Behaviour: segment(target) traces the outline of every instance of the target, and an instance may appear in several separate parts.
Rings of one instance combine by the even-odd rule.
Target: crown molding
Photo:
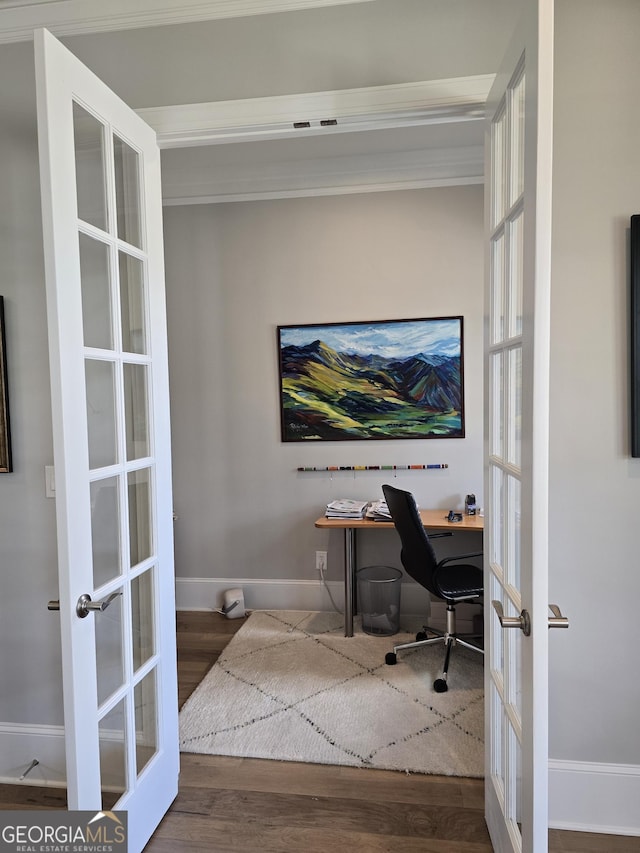
[[[312,159],[271,164],[244,164],[217,170],[214,166],[206,171],[205,178],[200,167],[163,170],[163,204],[167,206],[217,203],[345,194],[475,184],[483,183],[484,155],[483,146],[469,146],[464,148],[442,149]]]
[[[483,120],[484,106],[495,75],[472,76],[384,86],[257,98],[139,109],[137,114],[155,129],[160,148],[168,148],[262,139],[271,139],[351,131],[422,125],[445,122]],[[294,126],[301,122],[309,126],[301,128]],[[328,121],[337,123],[324,125]]]
[[[32,40],[34,29],[45,27],[58,36],[65,36],[187,23],[226,18],[231,18],[368,2],[374,0],[111,0],[107,3],[101,0],[10,0],[0,5],[0,44]]]

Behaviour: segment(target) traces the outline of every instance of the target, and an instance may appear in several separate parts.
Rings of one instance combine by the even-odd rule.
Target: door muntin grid
[[[524,184],[524,111],[525,77],[522,65],[513,77],[502,106],[497,112],[491,131],[492,176],[490,208],[492,230],[489,253],[490,310],[489,337],[489,502],[491,513],[488,534],[490,600],[499,600],[506,615],[519,616],[521,605],[520,589],[521,573],[522,383],[522,337],[524,266],[523,262]],[[521,846],[522,720],[522,642],[519,631],[504,631],[492,611],[492,648],[489,660],[490,674],[489,706],[494,745],[488,760],[491,780],[515,846]]]
[[[78,230],[83,326],[94,595],[118,593],[105,612],[95,614],[98,725],[101,783],[104,807],[113,807],[113,796],[131,791],[143,767],[147,766],[158,749],[157,691],[159,687],[155,563],[155,486],[151,416],[152,367],[148,335],[147,261],[144,249],[144,220],[141,199],[142,162],[140,153],[82,105],[74,102],[73,111],[78,211]]]

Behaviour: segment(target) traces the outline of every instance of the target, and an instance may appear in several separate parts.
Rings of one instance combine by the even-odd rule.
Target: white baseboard
[[[66,787],[65,741],[64,726],[26,725],[0,722],[0,783],[61,787]],[[39,762],[28,774],[24,780],[20,779],[34,759]]]
[[[549,764],[549,826],[555,829],[632,836],[640,836],[640,766],[557,760],[550,759]]]
[[[225,578],[176,578],[176,610],[216,610],[222,606],[224,590],[242,586],[246,609],[303,610],[332,610],[333,606],[326,589],[320,580]],[[432,602],[428,593],[418,584],[409,581],[402,583],[401,602],[401,613],[405,615],[417,615],[429,619],[429,624],[442,630],[445,625],[445,606],[443,602]],[[459,605],[457,625],[459,633],[470,633],[473,629],[472,616],[479,608],[475,605]],[[342,609],[344,602],[344,584],[340,581],[329,581],[327,585],[338,608]]]
[[[222,606],[224,590],[237,587],[243,588],[245,607],[249,610],[257,609],[304,610],[332,610],[333,606],[326,588],[319,580],[226,578],[176,578],[176,610],[216,610]],[[413,583],[402,583],[401,612],[410,615],[428,615],[430,606],[430,596],[422,587]],[[344,583],[337,581],[328,581],[327,585],[337,606],[343,609],[344,601]]]

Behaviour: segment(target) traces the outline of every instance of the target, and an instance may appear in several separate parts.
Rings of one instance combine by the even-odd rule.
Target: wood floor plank
[[[174,816],[193,820],[194,825],[202,823],[222,831],[229,821],[229,816],[243,815],[245,820],[265,826],[287,828],[313,828],[319,826],[331,826],[335,831],[366,833],[378,835],[429,838],[462,841],[489,841],[482,813],[440,803],[436,805],[421,803],[410,804],[377,800],[352,799],[347,801],[331,797],[317,797],[306,794],[283,794],[248,791],[233,791],[226,789],[198,788],[182,790],[171,808]]]
[[[189,754],[182,754],[181,760],[180,788],[218,786],[224,779],[224,786],[229,789],[284,793],[304,792],[312,796],[354,799],[372,799],[391,802],[447,804],[484,810],[483,796],[484,784],[482,780],[403,773],[395,771],[275,761],[271,760]],[[474,805],[465,806],[465,800],[475,800]]]
[[[1,784],[0,789],[0,810],[47,809],[63,809],[67,807],[66,789],[50,786],[34,786],[19,784]]]
[[[247,824],[229,825],[225,834],[212,834],[204,827],[205,837],[194,837],[193,828],[188,835],[175,831],[164,822],[145,849],[145,853],[229,853],[299,853],[325,853],[332,850],[347,850],[351,853],[389,853],[394,850],[400,853],[493,853],[489,843],[452,841],[399,836],[382,836],[366,833],[336,831],[333,827],[320,826],[312,828],[284,828],[265,826],[258,827]]]

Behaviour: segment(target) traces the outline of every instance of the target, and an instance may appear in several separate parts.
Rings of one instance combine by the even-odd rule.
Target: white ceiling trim
[[[45,27],[58,36],[86,34],[164,25],[171,25],[209,20],[302,10],[319,7],[346,5],[374,0],[107,0],[59,0],[52,2],[19,2],[0,3],[0,44],[31,40],[34,29]]]
[[[485,181],[482,176],[474,178],[413,179],[399,182],[385,181],[378,183],[297,188],[299,189],[286,188],[270,191],[253,190],[243,193],[217,194],[210,196],[176,198],[163,198],[163,207],[178,206],[272,200],[294,198],[319,197],[376,192],[397,191],[481,184]]]
[[[470,146],[465,148],[443,149],[326,158],[238,167],[226,166],[224,171],[212,170],[213,174],[204,175],[199,167],[176,174],[166,173],[163,179],[163,204],[167,206],[245,201],[409,189],[475,184],[483,183],[484,155],[483,146]]]
[[[482,120],[487,97],[495,75],[473,76],[384,86],[195,104],[140,109],[136,112],[157,131],[159,147],[168,148],[262,139],[271,139],[328,133],[410,126],[456,121]],[[321,122],[336,120],[336,125],[323,126]],[[298,122],[308,123],[310,127],[296,128]]]

